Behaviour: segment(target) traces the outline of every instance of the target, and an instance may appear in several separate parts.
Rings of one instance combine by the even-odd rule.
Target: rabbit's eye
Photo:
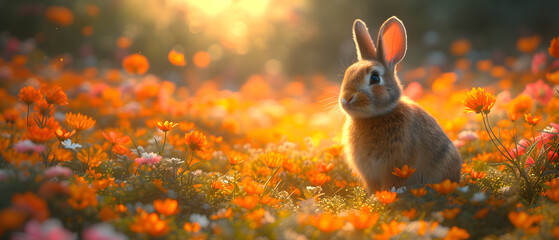
[[[379,74],[378,72],[374,72],[371,74],[370,81],[370,85],[377,84],[379,84],[381,79],[380,78]]]

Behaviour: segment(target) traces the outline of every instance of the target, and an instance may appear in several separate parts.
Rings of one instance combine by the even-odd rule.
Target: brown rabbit
[[[353,33],[359,61],[350,66],[345,73],[338,102],[347,115],[344,128],[343,139],[349,165],[354,169],[365,184],[369,193],[394,187],[424,183],[440,182],[445,179],[459,181],[462,161],[457,150],[435,119],[416,103],[402,95],[402,85],[396,74],[395,66],[403,59],[407,47],[405,26],[397,17],[391,17],[380,28],[376,49],[364,23],[359,19],[354,22]],[[406,164],[416,170],[406,181],[392,174],[394,167],[400,168]]]

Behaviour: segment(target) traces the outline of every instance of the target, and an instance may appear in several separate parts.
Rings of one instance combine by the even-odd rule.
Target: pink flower
[[[84,240],[127,240],[128,238],[123,234],[115,231],[113,226],[109,224],[105,223],[100,223],[102,224],[97,224],[85,230],[82,235]]]
[[[423,93],[423,89],[421,85],[417,82],[411,82],[405,89],[403,94],[413,100],[417,100],[417,99],[421,98],[421,97]]]
[[[545,84],[543,80],[539,79],[536,83],[528,84],[527,83],[525,90],[521,93],[532,97],[541,105],[546,105],[551,99],[553,95],[553,91],[549,85]]]
[[[18,143],[14,144],[14,149],[18,152],[23,153],[28,152],[43,153],[45,150],[45,146],[38,144],[33,143],[32,141],[28,139],[29,140],[19,141]]]
[[[50,219],[41,223],[35,220],[31,220],[27,222],[24,228],[24,232],[19,232],[12,235],[12,240],[72,240],[76,239],[76,235],[64,229],[62,225],[58,219]]]
[[[546,61],[546,53],[542,52],[538,53],[535,53],[532,62],[531,69],[533,74],[537,74],[543,67]]]
[[[461,132],[458,134],[458,139],[466,141],[473,141],[479,138],[479,137],[477,133],[470,130],[466,130]]]
[[[462,140],[457,139],[457,140],[452,141],[455,147],[458,148],[459,148],[465,145],[465,142]]]
[[[44,173],[44,174],[46,178],[61,177],[67,178],[72,176],[73,175],[73,171],[71,169],[64,167],[58,166],[54,166],[56,167],[51,167],[45,170]]]
[[[146,164],[151,165],[157,163],[161,160],[162,156],[158,156],[158,154],[156,153],[150,152],[152,153],[142,153],[142,157],[140,158],[136,158],[134,161],[139,164]]]

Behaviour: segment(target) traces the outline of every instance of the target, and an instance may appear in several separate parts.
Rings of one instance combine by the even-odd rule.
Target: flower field
[[[191,68],[176,81],[170,81],[166,75],[151,72],[154,61],[140,52],[126,52],[112,68],[102,64],[84,67],[67,66],[68,56],[64,55],[37,60],[31,53],[18,53],[0,60],[0,178],[0,238],[9,239],[393,239],[559,239],[559,38],[545,40],[537,35],[517,39],[516,54],[501,61],[469,55],[473,50],[470,40],[463,38],[453,41],[449,50],[451,71],[404,61],[406,68],[398,72],[405,86],[404,93],[434,116],[458,149],[463,160],[461,180],[405,187],[377,192],[370,197],[345,161],[344,145],[340,140],[345,115],[337,103],[341,79],[322,74],[286,76],[284,82],[259,71],[244,79],[237,90],[228,89],[220,78],[209,79],[198,73],[212,64],[210,54],[203,50],[190,55],[171,49],[166,49],[164,64],[176,69]],[[60,27],[73,24],[73,13],[66,7],[49,7],[45,19]],[[406,165],[394,169],[393,174],[401,178],[408,178],[416,169]],[[132,44],[129,39],[119,38],[118,47],[125,50]],[[85,28],[80,33],[86,35],[94,30]]]

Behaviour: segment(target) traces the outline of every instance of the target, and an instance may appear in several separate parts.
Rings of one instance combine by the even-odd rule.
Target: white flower
[[[465,186],[463,187],[459,187],[457,188],[460,192],[465,193],[467,193],[469,190],[469,186]]]
[[[73,142],[69,139],[65,139],[67,140],[61,142],[62,144],[66,149],[70,149],[75,151],[77,147],[78,148],[80,148],[83,146],[77,143],[71,143]]]
[[[85,230],[82,235],[83,239],[86,240],[126,240],[129,238],[123,234],[119,232],[115,231],[114,227],[110,224],[105,223],[101,223],[93,226]]]
[[[207,217],[203,215],[197,214],[191,214],[189,220],[191,222],[197,222],[199,224],[201,228],[204,228],[210,225],[208,224],[210,223]]]
[[[407,190],[405,186],[400,187],[397,189],[393,186],[391,190],[391,192],[396,192],[397,194],[401,194],[405,192]]]
[[[477,192],[479,193],[475,193],[471,199],[472,202],[481,202],[485,200],[486,199],[486,195],[482,192]]]

